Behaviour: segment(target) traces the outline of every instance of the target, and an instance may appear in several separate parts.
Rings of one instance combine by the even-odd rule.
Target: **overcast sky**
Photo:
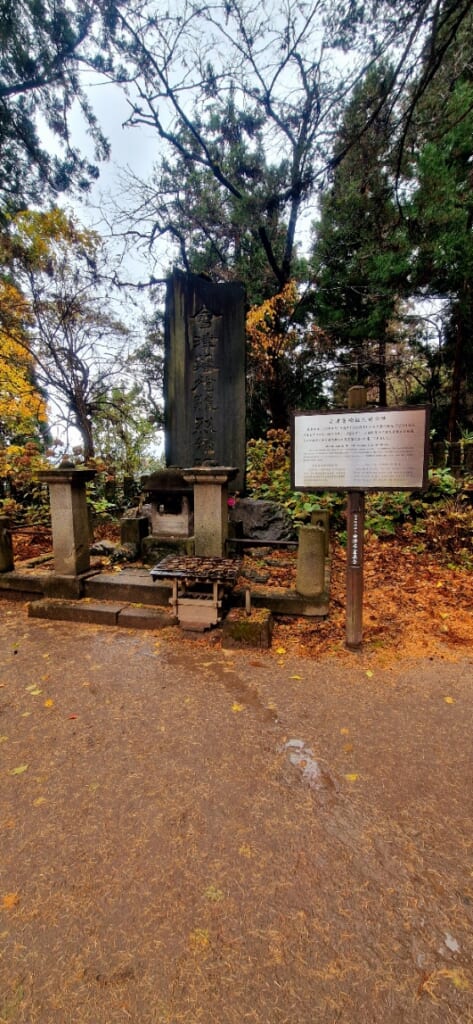
[[[100,202],[102,196],[117,195],[123,191],[119,180],[121,171],[128,167],[137,175],[147,178],[158,155],[156,134],[141,127],[134,128],[124,127],[129,113],[129,108],[124,94],[120,87],[112,83],[105,83],[94,76],[86,87],[88,98],[103,132],[111,144],[111,153],[110,160],[99,164],[100,178],[93,186],[85,205],[92,207]],[[70,123],[72,141],[89,159],[94,160],[93,143],[87,133],[86,126],[77,103],[71,112]],[[93,216],[92,211],[87,216]]]

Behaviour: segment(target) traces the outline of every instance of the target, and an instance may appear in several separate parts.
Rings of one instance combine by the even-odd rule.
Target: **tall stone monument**
[[[245,352],[244,289],[240,283],[215,284],[200,276],[175,270],[168,282],[166,309],[164,393],[165,397],[165,456],[167,465],[180,467],[213,466],[238,467],[238,473],[230,485],[231,490],[244,491],[246,433],[245,428]]]

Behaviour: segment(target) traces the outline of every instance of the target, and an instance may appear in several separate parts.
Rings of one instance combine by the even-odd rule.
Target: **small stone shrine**
[[[186,481],[181,470],[169,468],[154,473],[142,479],[142,489],[148,502],[151,506],[151,530],[153,534],[162,537],[189,537],[193,534],[194,518],[193,510],[194,500],[193,485]]]

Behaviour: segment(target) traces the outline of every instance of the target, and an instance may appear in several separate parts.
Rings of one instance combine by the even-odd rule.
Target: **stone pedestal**
[[[238,470],[233,467],[202,466],[183,469],[182,474],[187,483],[194,485],[194,535],[195,555],[203,557],[225,557],[225,546],[228,535],[228,483],[236,477]]]
[[[37,475],[42,482],[49,484],[54,562],[55,572],[60,575],[73,576],[86,572],[90,567],[90,554],[89,527],[86,497],[86,483],[94,478],[96,470],[61,468],[41,472]]]
[[[6,517],[0,516],[0,573],[13,571],[14,563],[12,541],[10,526],[10,520]]]

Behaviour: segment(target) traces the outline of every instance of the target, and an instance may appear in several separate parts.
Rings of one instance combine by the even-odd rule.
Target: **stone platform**
[[[63,617],[70,621],[91,621],[138,628],[160,628],[159,617],[165,615],[164,625],[173,624],[170,608],[172,585],[164,581],[152,582],[149,569],[140,567],[128,567],[118,572],[104,571],[101,567],[93,568],[82,575],[74,577],[62,576],[43,568],[29,569],[20,567],[16,570],[0,574],[0,599],[15,601],[31,601],[36,607],[33,615],[44,617]],[[258,586],[251,584],[251,604],[256,608],[266,608],[274,615],[287,615],[325,618],[329,610],[328,589],[317,598],[309,600],[288,589]],[[231,594],[229,605],[233,608],[245,607],[245,588],[236,588]]]

